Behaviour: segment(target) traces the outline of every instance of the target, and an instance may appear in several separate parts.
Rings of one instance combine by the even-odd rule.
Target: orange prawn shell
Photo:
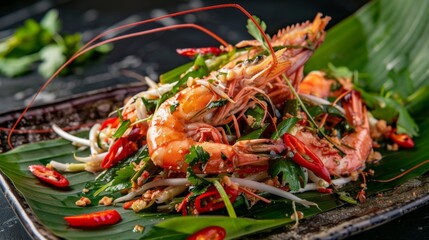
[[[148,132],[148,143],[149,153],[156,165],[166,168],[182,171],[186,171],[187,165],[184,161],[184,157],[189,151],[190,146],[194,145],[194,141],[187,136],[185,129],[188,122],[192,121],[192,119],[200,110],[205,108],[208,104],[216,98],[214,94],[207,88],[198,85],[194,85],[181,91],[171,98],[165,101],[157,111],[152,120]],[[166,152],[164,147],[168,145],[168,149]]]

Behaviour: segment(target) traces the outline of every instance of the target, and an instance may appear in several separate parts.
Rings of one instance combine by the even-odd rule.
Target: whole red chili
[[[62,175],[56,171],[45,166],[41,165],[30,165],[28,168],[31,173],[38,178],[43,181],[57,187],[68,187],[69,185],[69,181]]]
[[[64,219],[68,222],[71,227],[96,227],[115,224],[121,220],[121,217],[119,213],[115,210],[106,210],[104,211],[96,212],[85,214],[64,217]]]
[[[396,133],[396,131],[392,131],[391,135],[390,133],[390,138],[397,144],[401,147],[406,148],[413,148],[415,145],[413,140],[409,135],[405,133],[401,133],[401,134]]]
[[[329,183],[331,182],[330,176],[329,172],[319,157],[312,152],[304,143],[294,136],[288,133],[284,134],[284,141],[286,146],[290,148],[294,155],[292,159],[299,165],[304,167],[312,171],[316,175],[323,179]]]
[[[187,240],[222,240],[225,238],[226,232],[224,228],[217,226],[208,226],[198,231],[187,238]]]
[[[178,54],[182,55],[180,56],[193,57],[198,54],[204,55],[211,54],[217,56],[223,51],[219,48],[215,47],[206,47],[202,48],[192,48],[178,49],[176,50]]]

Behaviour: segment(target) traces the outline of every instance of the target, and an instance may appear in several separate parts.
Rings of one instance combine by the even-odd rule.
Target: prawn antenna
[[[157,21],[164,19],[188,14],[192,13],[212,10],[216,9],[227,8],[236,8],[244,14],[253,22],[260,32],[267,43],[271,54],[273,58],[274,65],[278,64],[274,54],[274,50],[268,37],[260,25],[255,19],[248,11],[238,4],[218,4],[220,5],[215,5],[186,10],[174,13],[168,14],[154,18],[127,24],[110,29],[96,36],[79,49],[75,54],[79,53],[101,38],[107,35],[118,31],[137,26]],[[224,44],[222,45],[226,46],[229,44]]]
[[[227,44],[225,41],[209,30],[201,26],[194,24],[176,24],[178,25],[167,26],[139,32],[124,35],[112,38],[98,43],[79,51],[75,54],[68,60],[48,79],[34,96],[20,115],[10,130],[7,139],[9,146],[12,150],[13,146],[11,141],[11,137],[15,129],[36,99],[39,94],[58,76],[60,72],[76,59],[82,55],[95,48],[105,44],[125,39],[130,38],[136,37],[158,32],[183,28],[194,28],[202,31],[213,37],[217,40],[223,45]]]
[[[169,14],[162,16],[133,23],[123,25],[106,31],[96,36],[88,42],[81,48],[66,62],[48,79],[34,96],[18,118],[10,130],[7,139],[8,144],[10,148],[14,148],[11,142],[11,137],[15,129],[29,109],[33,104],[40,93],[58,76],[61,71],[77,58],[83,54],[95,48],[104,44],[109,43],[123,39],[129,38],[162,31],[181,28],[195,28],[204,32],[213,37],[223,45],[228,47],[228,43],[214,33],[203,27],[195,24],[181,24],[158,28],[155,29],[128,34],[112,38],[93,45],[94,42],[107,35],[114,32],[128,28],[152,22],[158,21],[162,19],[183,15],[191,13],[211,10],[225,8],[235,8],[239,10],[249,18],[255,25],[261,33],[268,46],[273,59],[273,65],[277,65],[277,60],[275,57],[274,50],[267,36],[260,25],[249,12],[239,5],[237,4],[220,4],[211,6],[187,10]]]

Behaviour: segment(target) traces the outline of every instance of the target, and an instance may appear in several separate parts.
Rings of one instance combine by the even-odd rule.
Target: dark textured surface
[[[1,191],[0,198],[0,239],[12,239],[10,240],[17,239],[29,239],[29,237],[27,233],[23,227],[15,213],[13,211],[11,207],[6,200],[4,196],[3,191]]]
[[[158,34],[148,37],[142,37],[130,40],[125,40],[115,45],[115,50],[104,59],[88,65],[73,75],[56,79],[44,93],[39,103],[47,102],[95,89],[135,82],[135,80],[125,77],[121,73],[120,69],[130,69],[155,78],[159,74],[187,61],[173,52],[177,48],[213,45],[219,45],[209,38],[192,30],[184,30]],[[135,0],[120,4],[116,1],[27,1],[1,1],[0,6],[0,39],[11,33],[13,28],[21,24],[24,19],[29,17],[39,19],[48,10],[55,7],[59,9],[65,31],[70,32],[84,32],[87,39],[102,31],[124,20],[135,21],[152,17],[156,9],[172,12],[199,6],[225,2],[223,1],[139,1]],[[278,29],[287,25],[310,19],[319,11],[333,17],[332,25],[350,14],[365,1],[352,0],[298,1],[266,0],[262,5],[260,1],[237,1],[253,14],[257,15],[267,23],[269,33],[273,33]],[[425,206],[385,225],[349,238],[351,239],[429,239],[429,206]],[[235,43],[242,39],[249,38],[245,28],[245,18],[236,10],[228,9],[195,14],[186,18],[181,17],[176,19],[177,23],[190,22],[196,21],[217,33],[231,43]],[[14,79],[0,78],[0,113],[23,107],[26,101],[32,96],[45,80],[37,74],[33,74]],[[0,239],[29,239],[22,226],[2,195],[0,195]],[[162,24],[156,23],[146,27],[158,27]],[[140,27],[132,30],[142,30],[147,28]]]

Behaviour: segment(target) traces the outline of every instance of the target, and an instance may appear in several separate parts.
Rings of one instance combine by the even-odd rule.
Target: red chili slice
[[[133,128],[129,134],[127,135],[129,136],[119,138],[110,148],[108,153],[103,160],[101,164],[101,167],[107,169],[115,165],[127,157],[135,153],[138,149],[138,145],[136,142],[141,136],[140,132],[140,128]]]
[[[202,48],[192,48],[178,49],[176,50],[179,55],[189,57],[193,57],[198,54],[204,55],[211,54],[218,56],[223,51],[219,48],[215,47],[206,47]]]
[[[219,193],[216,188],[212,187],[210,187],[206,192],[198,196],[195,200],[195,208],[199,214],[200,213],[209,212],[217,210],[225,207],[225,204],[221,198]],[[237,197],[239,192],[238,191],[228,187],[226,187],[225,190],[232,204],[234,202]]]
[[[225,238],[226,234],[226,232],[224,228],[217,226],[209,226],[198,231],[187,238],[187,240],[222,240]]]
[[[103,211],[86,214],[84,214],[72,216],[67,216],[63,218],[68,222],[71,227],[96,227],[108,225],[112,225],[116,223],[121,220],[121,217],[119,213],[115,210],[107,210]]]
[[[123,204],[123,208],[127,210],[131,208],[133,204],[133,203],[137,201],[137,199],[132,200],[128,201]]]
[[[319,157],[310,150],[304,143],[294,136],[288,133],[284,134],[284,141],[286,146],[290,148],[294,155],[292,159],[299,165],[304,167],[312,171],[316,175],[323,179],[329,183],[331,182],[330,176],[329,172]]]
[[[111,117],[113,118],[109,118],[104,121],[101,126],[100,129],[101,130],[109,126],[110,124],[111,128],[115,128],[119,125],[120,121],[118,117]]]
[[[28,168],[31,173],[38,178],[43,181],[57,187],[68,187],[69,185],[69,181],[62,175],[56,171],[52,169],[46,167],[42,165],[30,165]]]
[[[396,131],[392,131],[390,138],[397,144],[401,147],[408,148],[412,148],[415,146],[414,142],[411,137],[407,134],[403,133],[401,134],[397,134]]]

